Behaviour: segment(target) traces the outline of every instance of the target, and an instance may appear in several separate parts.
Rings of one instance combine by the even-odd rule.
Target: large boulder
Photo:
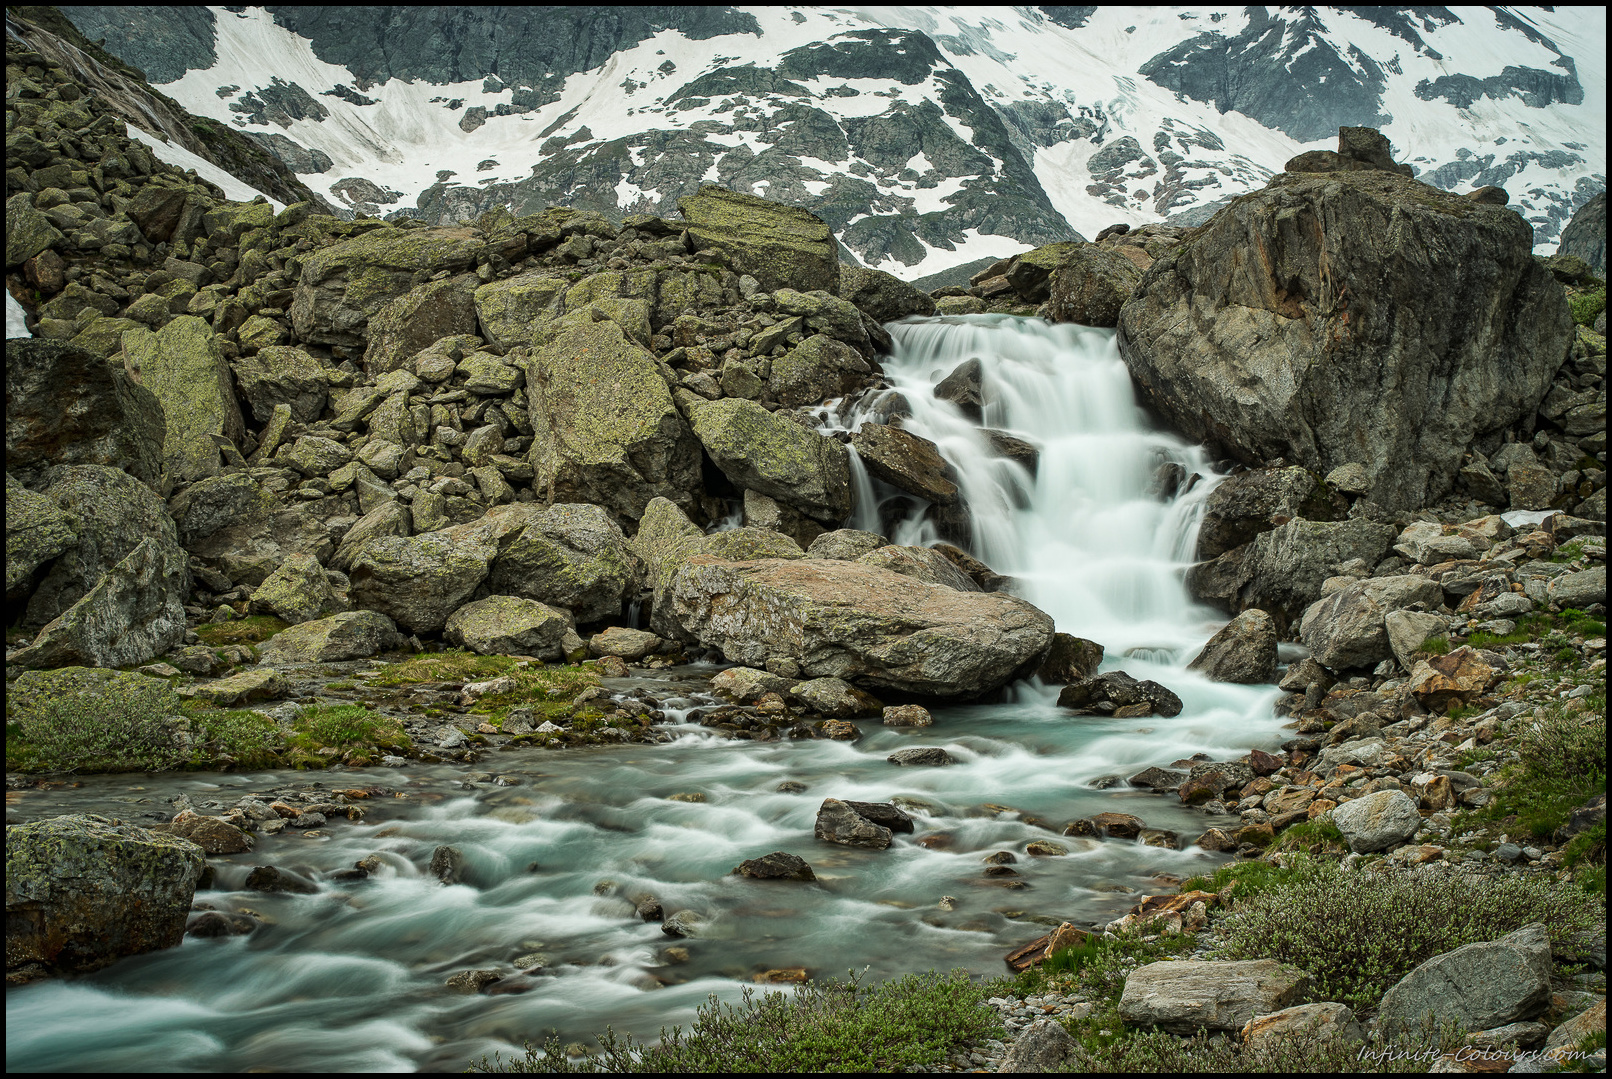
[[[403,640],[391,619],[377,611],[361,610],[343,613],[293,626],[270,637],[259,649],[260,663],[273,666],[303,663],[326,663],[367,657],[398,646]]]
[[[767,387],[773,399],[787,407],[812,405],[848,394],[861,385],[874,369],[857,349],[824,333],[814,333],[788,352],[772,360]]]
[[[133,380],[120,364],[109,363],[104,356],[70,344],[39,338],[18,338],[6,342],[6,470],[27,480],[36,471],[56,465],[93,464],[123,468],[154,489],[160,482],[165,431],[164,408],[149,388]]]
[[[823,522],[839,523],[855,508],[848,452],[844,445],[788,418],[784,413],[770,413],[753,401],[729,398],[690,406],[693,431],[711,459],[737,487],[756,490]]]
[[[958,501],[959,493],[955,472],[932,441],[893,426],[867,422],[854,434],[851,444],[871,475],[899,489],[940,505],[952,505]]]
[[[352,347],[366,346],[365,332],[369,322],[388,302],[416,288],[416,274],[432,275],[443,270],[458,271],[474,267],[490,247],[481,233],[469,228],[384,228],[319,249],[305,258],[290,310],[296,337],[303,342]]]
[[[1277,661],[1277,632],[1275,622],[1265,611],[1250,609],[1240,613],[1214,635],[1189,665],[1189,669],[1200,670],[1213,681],[1246,684],[1270,683],[1274,681]]]
[[[233,377],[222,352],[223,339],[199,316],[180,315],[155,332],[143,329],[126,331],[121,344],[127,362],[162,405],[166,424],[162,455],[164,472],[173,483],[182,483],[219,474],[222,464],[217,436],[238,444],[246,430],[234,392]]]
[[[76,546],[79,534],[79,520],[58,506],[54,500],[29,490],[8,474],[6,478],[6,593],[8,610],[26,601],[38,582],[40,571],[59,555]],[[13,612],[7,621],[16,620]]]
[[[1318,662],[1333,670],[1372,666],[1394,654],[1385,620],[1390,613],[1420,603],[1427,609],[1435,609],[1443,602],[1443,590],[1437,581],[1417,575],[1396,575],[1366,579],[1349,585],[1317,601],[1306,610],[1300,629],[1301,639]]]
[[[317,420],[323,411],[329,396],[329,372],[321,363],[304,350],[289,346],[271,345],[259,349],[254,355],[240,358],[234,365],[236,381],[258,424],[269,423],[277,405],[287,404],[296,423],[307,424]]]
[[[1364,464],[1372,502],[1393,510],[1429,504],[1450,490],[1473,436],[1505,428],[1534,412],[1566,354],[1573,330],[1564,291],[1532,256],[1532,230],[1517,212],[1443,192],[1397,172],[1371,169],[1320,174],[1289,172],[1225,207],[1173,254],[1154,263],[1119,319],[1119,347],[1146,401],[1184,434],[1252,466],[1280,456],[1323,475],[1348,462]]]
[[[641,564],[615,520],[599,506],[584,504],[558,504],[542,511],[505,547],[492,566],[488,584],[497,593],[528,598],[569,610],[578,622],[592,622],[619,616],[624,603],[636,594],[642,573]]]
[[[933,548],[901,545],[885,545],[854,560],[859,564],[879,567],[909,576],[921,581],[965,592],[984,591],[977,583],[943,555]]]
[[[603,506],[622,520],[638,520],[651,499],[662,496],[687,506],[700,486],[700,448],[672,398],[668,383],[653,355],[625,337],[618,322],[593,320],[585,314],[556,321],[542,344],[535,347],[525,375],[534,437],[530,451],[534,491],[544,502],[585,502]]]
[[[1322,585],[1338,565],[1359,558],[1369,566],[1381,560],[1398,533],[1394,526],[1360,519],[1329,523],[1295,518],[1212,560],[1192,567],[1186,581],[1194,596],[1235,614],[1252,607],[1264,610],[1276,619],[1281,632],[1300,619],[1307,607],[1320,597]]]
[[[1052,643],[1052,619],[1026,602],[1000,593],[962,592],[877,567],[850,562],[815,559],[726,562],[698,553],[675,569],[664,599],[656,601],[657,627],[671,621],[681,638],[720,648],[730,661],[761,668],[771,659],[792,662],[804,678],[837,677],[857,684],[937,697],[978,697],[1033,669]]]
[[[1601,191],[1578,209],[1562,232],[1557,255],[1575,256],[1582,259],[1594,275],[1604,278],[1606,274],[1606,243],[1607,225],[1605,192]]]
[[[472,275],[466,274],[420,285],[390,300],[372,315],[367,328],[368,343],[364,357],[364,369],[372,376],[401,368],[410,358],[444,337],[476,333],[475,298],[480,281]]]
[[[253,613],[273,615],[293,625],[317,620],[340,610],[342,604],[318,560],[309,554],[294,554],[258,586],[251,596],[250,607]]]
[[[935,302],[927,293],[887,272],[850,266],[841,266],[839,295],[848,300],[878,323],[884,323],[911,316],[932,316],[935,312]]]
[[[232,582],[258,586],[293,554],[309,554],[324,563],[336,547],[323,523],[304,508],[286,506],[245,472],[233,472],[203,480],[177,493],[170,504],[184,548],[219,570]]]
[[[1162,961],[1141,966],[1127,976],[1118,1009],[1125,1021],[1142,1026],[1157,1026],[1177,1035],[1190,1035],[1200,1029],[1239,1031],[1255,1016],[1273,1013],[1297,1002],[1309,982],[1306,974],[1271,959],[1236,961]]]
[[[1206,498],[1198,536],[1196,557],[1200,560],[1212,559],[1247,542],[1295,517],[1326,521],[1340,518],[1347,505],[1338,505],[1320,481],[1306,469],[1295,466],[1289,468],[1248,470],[1226,477]]]
[[[530,343],[550,321],[559,316],[564,306],[564,296],[571,283],[567,279],[539,271],[487,283],[476,289],[473,297],[475,310],[482,334],[495,346],[504,350]]]
[[[1410,839],[1421,826],[1422,820],[1415,801],[1400,790],[1382,790],[1339,805],[1331,813],[1333,823],[1339,830],[1353,853],[1367,853],[1388,849]]]
[[[693,250],[714,249],[723,255],[734,272],[754,277],[766,291],[788,287],[802,291],[823,290],[836,294],[841,283],[837,244],[828,225],[810,211],[708,184],[693,195],[679,199],[678,208],[689,223],[689,240]]]
[[[1123,304],[1129,300],[1142,280],[1143,273],[1134,259],[1117,249],[1096,244],[1068,245],[1058,266],[1051,276],[1047,313],[1053,322],[1070,322],[1093,326],[1110,327],[1116,325]]]
[[[1552,950],[1544,925],[1536,922],[1495,941],[1469,944],[1425,961],[1407,975],[1384,995],[1377,1017],[1384,1030],[1401,1031],[1452,1024],[1463,1030],[1487,1030],[1535,1017],[1545,1011],[1551,1004]]]
[[[483,655],[529,655],[548,660],[563,659],[562,639],[571,626],[571,620],[565,612],[537,601],[513,596],[493,595],[459,607],[446,621],[444,635],[449,642]]]
[[[99,816],[73,815],[8,827],[6,840],[7,979],[49,973],[97,970],[125,956],[171,947],[180,944],[194,893],[206,862],[201,848],[190,841]]]

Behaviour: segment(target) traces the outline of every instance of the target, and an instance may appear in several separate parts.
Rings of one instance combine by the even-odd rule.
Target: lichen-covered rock
[[[624,603],[636,593],[642,574],[641,564],[615,520],[600,506],[585,504],[558,504],[539,512],[498,556],[491,569],[488,585],[497,593],[524,597],[570,610],[578,622],[593,622],[619,616]]]
[[[255,419],[262,425],[270,420],[277,405],[289,405],[294,422],[306,424],[318,419],[326,404],[329,393],[329,378],[326,368],[304,350],[288,346],[273,345],[260,348],[254,355],[241,357],[233,366],[237,383],[242,395],[250,405]]]
[[[698,444],[674,402],[668,385],[651,353],[626,339],[619,324],[578,315],[554,323],[542,344],[535,347],[525,375],[534,436],[529,456],[534,471],[533,490],[546,502],[585,502],[603,506],[623,520],[637,520],[651,500],[659,496],[687,506],[700,486]]]
[[[823,559],[774,560],[728,563],[699,553],[676,567],[664,599],[656,605],[682,638],[721,648],[730,661],[760,667],[770,658],[790,659],[805,678],[832,676],[866,686],[878,686],[939,697],[973,697],[996,688],[1039,662],[1052,641],[1052,619],[1026,602],[1000,593],[959,592],[873,566]]]
[[[881,424],[866,423],[854,434],[851,444],[871,475],[902,490],[939,505],[952,505],[958,501],[959,494],[954,471],[933,442],[899,428]]]
[[[765,529],[746,527],[720,531],[707,536],[702,545],[702,552],[716,558],[734,562],[765,558],[799,559],[806,556],[804,551],[788,536]]]
[[[571,283],[567,279],[536,271],[483,285],[474,292],[474,305],[482,332],[493,345],[506,351],[519,345],[528,344],[541,333],[547,323],[561,314],[564,304],[564,296]]]
[[[173,483],[192,481],[218,474],[222,466],[216,435],[238,444],[245,430],[234,391],[233,379],[221,347],[222,339],[202,317],[181,314],[155,332],[142,329],[125,332],[122,343],[127,362],[162,405],[166,424],[163,448],[163,468]]]
[[[880,324],[911,316],[931,316],[936,312],[935,302],[927,293],[887,272],[850,266],[841,266],[839,295],[852,303]]]
[[[260,666],[238,672],[210,682],[204,682],[182,690],[180,695],[198,698],[221,708],[232,708],[256,701],[269,700],[285,697],[290,692],[290,683],[280,672],[272,668]]]
[[[21,192],[7,199],[6,213],[7,269],[20,266],[29,259],[65,241],[65,237],[46,215],[34,207],[34,195],[27,192]]]
[[[732,271],[754,277],[766,292],[788,287],[805,292],[820,289],[837,294],[840,282],[839,248],[827,224],[807,210],[710,185],[702,187],[697,194],[679,199],[678,207],[689,223],[690,242],[695,250],[711,248],[724,254]]]
[[[1400,790],[1382,790],[1339,805],[1331,812],[1332,820],[1353,852],[1366,853],[1388,849],[1410,838],[1421,827],[1422,821],[1415,802]]]
[[[855,507],[848,452],[843,444],[796,423],[781,414],[770,413],[753,401],[731,398],[691,405],[691,420],[695,434],[716,466],[737,486],[758,491],[822,521],[836,523],[845,519]]]
[[[347,612],[293,626],[273,635],[259,647],[260,663],[275,666],[303,663],[335,662],[366,657],[397,647],[403,640],[391,619],[377,611],[361,610]]]
[[[322,522],[300,507],[286,507],[246,473],[235,472],[201,481],[175,495],[172,508],[185,550],[213,564],[233,582],[259,585],[292,554],[309,554],[321,561],[329,559],[335,546]]]
[[[1235,614],[1256,607],[1272,615],[1282,629],[1299,620],[1308,606],[1320,598],[1322,584],[1332,573],[1332,567],[1359,558],[1369,567],[1382,559],[1397,534],[1395,526],[1359,519],[1331,523],[1295,518],[1212,560],[1194,566],[1187,574],[1187,584],[1194,596]]]
[[[38,579],[40,570],[58,556],[76,545],[79,533],[79,523],[76,517],[62,510],[52,499],[30,491],[8,474],[6,478],[6,594],[8,605],[26,601]]]
[[[878,699],[838,678],[824,677],[809,680],[792,685],[788,689],[789,695],[813,711],[835,719],[861,718],[880,714],[883,705]]]
[[[814,405],[831,398],[841,397],[857,388],[874,369],[857,349],[824,333],[815,333],[803,340],[801,344],[773,360],[767,382],[767,390],[779,403],[788,407]]]
[[[1222,480],[1206,498],[1197,541],[1197,559],[1207,560],[1233,549],[1295,517],[1317,520],[1336,520],[1347,507],[1335,503],[1314,475],[1305,469],[1295,466],[1281,469],[1253,469],[1231,475]]]
[[[1240,1030],[1245,1052],[1278,1051],[1289,1040],[1304,1042],[1314,1038],[1336,1037],[1350,1043],[1364,1042],[1365,1034],[1350,1008],[1342,1003],[1324,1002],[1293,1006],[1270,1014],[1255,1016]]]
[[[475,302],[479,280],[468,274],[420,285],[390,300],[375,312],[368,324],[364,368],[372,376],[401,368],[412,357],[442,338],[475,333],[477,324]]]
[[[1247,684],[1268,683],[1274,681],[1277,661],[1277,634],[1274,620],[1263,611],[1251,609],[1241,613],[1214,635],[1189,665],[1189,669],[1200,670],[1213,681]]]
[[[1320,174],[1289,172],[1224,208],[1171,255],[1154,263],[1119,319],[1119,347],[1144,397],[1181,432],[1253,466],[1280,456],[1323,475],[1343,463],[1360,462],[1370,478],[1369,500],[1394,511],[1427,505],[1449,491],[1475,434],[1502,429],[1534,412],[1566,354],[1573,330],[1564,291],[1532,256],[1532,230],[1516,212],[1441,191],[1396,172],[1374,169]],[[1473,334],[1473,326],[1493,327],[1493,333]]]
[[[458,608],[446,621],[444,635],[450,642],[484,655],[530,655],[547,660],[563,659],[561,639],[572,624],[567,613],[534,600],[511,596],[493,595]]]
[[[249,606],[254,613],[274,615],[294,625],[319,619],[338,610],[339,601],[320,563],[309,554],[297,554],[290,557],[254,590]]]
[[[296,335],[303,342],[358,347],[366,344],[364,333],[371,318],[388,302],[416,288],[415,273],[464,270],[473,267],[489,246],[479,232],[466,228],[393,229],[387,227],[325,247],[305,257],[290,312]]]
[[[1092,641],[1059,632],[1055,634],[1052,646],[1036,673],[1045,682],[1052,684],[1069,684],[1093,677],[1105,656],[1103,646]]]
[[[1488,1030],[1541,1014],[1551,1002],[1552,950],[1544,925],[1536,922],[1495,941],[1469,944],[1425,961],[1386,993],[1378,1012],[1379,1023],[1385,1030],[1400,1031],[1452,1024],[1464,1030]]]
[[[186,840],[95,815],[73,815],[9,827],[6,836],[7,977],[42,973],[91,971],[108,965],[120,957],[175,946],[183,937],[186,918],[206,860],[200,848]]]
[[[1131,297],[1142,280],[1142,270],[1120,250],[1096,244],[1056,245],[1064,249],[1056,269],[1051,274],[1047,311],[1052,321],[1104,327],[1117,325],[1121,308]]]
[[[1301,626],[1301,638],[1318,662],[1333,670],[1372,666],[1393,654],[1385,619],[1392,612],[1420,603],[1424,609],[1435,609],[1443,603],[1443,591],[1437,581],[1415,575],[1396,575],[1367,579],[1351,584],[1317,601],[1306,610]]]
[[[413,633],[440,631],[450,614],[463,605],[486,578],[495,559],[542,509],[527,503],[496,507],[474,522],[412,537],[373,536],[354,552],[349,573],[351,602],[356,606],[380,611]]]
[[[854,560],[859,564],[879,567],[914,578],[929,584],[939,585],[963,592],[983,591],[980,586],[934,548],[897,545],[886,545]]]
[[[588,645],[589,652],[596,657],[609,655],[618,657],[629,662],[635,662],[658,650],[664,642],[654,634],[624,627],[610,627],[590,638]]]
[[[17,338],[6,342],[6,471],[26,480],[38,470],[59,465],[92,464],[123,468],[154,489],[159,487],[166,427],[163,406],[149,388],[133,381],[120,364],[108,363],[105,356],[71,344],[39,338]]]
[[[853,561],[889,543],[885,538],[877,534],[855,529],[839,529],[825,533],[813,540],[806,552],[809,558]]]
[[[1270,959],[1239,961],[1161,961],[1141,966],[1128,975],[1119,1005],[1120,1015],[1128,1022],[1144,1026],[1157,1026],[1172,1033],[1188,1036],[1200,1029],[1239,1031],[1255,1016],[1279,1011],[1298,1000],[1308,983],[1308,977],[1294,968]]]

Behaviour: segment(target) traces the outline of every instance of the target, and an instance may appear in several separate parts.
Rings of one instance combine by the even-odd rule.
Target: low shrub
[[[1517,738],[1517,762],[1502,772],[1496,794],[1485,815],[1498,819],[1515,814],[1534,836],[1548,836],[1569,819],[1572,809],[1606,788],[1606,728],[1604,688],[1584,698],[1585,711],[1571,713],[1560,704],[1548,707],[1541,718],[1518,721],[1524,724]]]
[[[166,681],[133,673],[72,667],[49,671],[25,672],[12,686],[7,696],[8,760],[15,755],[21,765],[54,770],[115,771],[152,771],[177,766],[184,758],[168,717],[178,713],[178,698]],[[21,744],[13,747],[9,736],[13,726]]]
[[[196,763],[203,767],[214,767],[222,756],[242,767],[251,768],[267,767],[276,763],[285,741],[284,732],[276,722],[259,712],[248,710],[213,710],[192,713],[193,724],[200,726],[204,743],[198,750]]]
[[[305,709],[293,725],[287,740],[291,755],[290,763],[297,768],[322,767],[339,759],[350,764],[365,765],[373,763],[387,750],[407,750],[412,744],[400,722],[357,705],[321,706]]]
[[[1570,297],[1570,308],[1574,322],[1583,326],[1593,326],[1596,319],[1606,307],[1606,291],[1604,285],[1580,291]]]
[[[1450,870],[1397,871],[1385,866],[1346,870],[1335,863],[1296,857],[1293,875],[1283,887],[1255,894],[1239,902],[1226,923],[1226,938],[1215,957],[1230,959],[1272,958],[1291,963],[1310,974],[1309,1001],[1340,1001],[1360,1012],[1372,1012],[1385,992],[1421,962],[1465,944],[1493,940],[1535,921],[1546,923],[1557,956],[1570,961],[1583,950],[1573,937],[1599,923],[1599,905],[1589,896],[1560,889],[1552,882],[1530,877],[1475,878]]]
[[[595,1057],[572,1061],[564,1054],[558,1034],[549,1038],[541,1048],[526,1043],[524,1059],[480,1058],[475,1070],[530,1072],[825,1072],[896,1071],[939,1063],[961,1044],[1004,1035],[997,1011],[984,1003],[988,991],[961,972],[915,974],[866,988],[855,980],[809,983],[793,993],[744,991],[740,1004],[724,1004],[714,997],[700,1009],[691,1029],[662,1030],[659,1043],[641,1046],[608,1030],[598,1038],[602,1051]]]

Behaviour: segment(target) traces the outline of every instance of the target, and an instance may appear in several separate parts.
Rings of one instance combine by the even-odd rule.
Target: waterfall
[[[1129,374],[1119,355],[1114,331],[1000,315],[910,319],[888,326],[895,346],[883,365],[892,390],[869,395],[850,409],[842,424],[853,431],[890,413],[889,393],[900,393],[910,410],[900,426],[935,443],[953,468],[968,509],[968,548],[996,571],[1017,578],[1016,592],[1054,617],[1059,629],[1103,643],[1111,659],[1179,666],[1188,662],[1223,616],[1190,601],[1183,583],[1205,497],[1218,481],[1204,450],[1154,426],[1136,400]],[[890,520],[890,509],[915,500],[869,478],[857,460],[857,483],[874,489],[875,500],[862,499],[853,523],[907,544],[931,544],[942,537],[923,502]],[[934,394],[935,386],[969,359],[981,363],[982,418],[977,422]],[[1035,473],[992,448],[992,431],[1023,439],[1040,449]]]

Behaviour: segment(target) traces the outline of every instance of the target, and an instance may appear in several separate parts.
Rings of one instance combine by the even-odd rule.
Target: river
[[[86,777],[81,786],[25,792],[10,805],[10,821],[94,811],[138,821],[169,817],[180,794],[204,812],[279,786],[380,787],[363,822],[260,837],[253,853],[213,860],[218,878],[197,902],[260,914],[266,924],[246,938],[196,939],[77,978],[43,982],[8,991],[7,1053],[10,1070],[460,1070],[471,1060],[556,1031],[569,1042],[611,1027],[651,1038],[662,1025],[688,1022],[711,992],[732,1000],[764,970],[804,966],[812,975],[886,977],[932,968],[1003,974],[1002,955],[1062,920],[1090,923],[1118,916],[1143,893],[1218,864],[1224,855],[1059,835],[1068,820],[1108,810],[1133,813],[1189,842],[1207,825],[1202,814],[1113,780],[1199,752],[1220,760],[1279,740],[1274,688],[1212,684],[1184,667],[1224,618],[1191,603],[1181,585],[1204,495],[1217,480],[1200,450],[1152,427],[1138,406],[1111,332],[994,315],[893,323],[887,379],[911,404],[906,429],[934,440],[953,465],[972,512],[970,549],[1070,632],[1106,646],[1105,667],[1164,682],[1185,702],[1180,716],[1122,720],[1071,716],[1054,706],[1058,687],[1020,682],[998,703],[935,708],[935,726],[911,732],[864,721],[862,741],[727,741],[684,719],[711,665],[605,682],[613,690],[643,687],[663,700],[675,741],[661,746],[491,753],[480,763],[346,771]],[[814,815],[824,797],[899,802],[917,817],[917,831],[883,852],[836,847],[812,839]],[[1039,445],[1036,474],[992,453],[980,428],[930,391],[962,361],[981,361],[984,423]],[[250,867],[267,863],[321,877],[375,853],[385,865],[363,883],[324,883],[313,896],[241,891]],[[928,543],[938,535],[917,506],[893,513],[895,495],[857,469],[865,500],[853,524],[877,527],[881,500],[894,542]],[[523,993],[461,996],[442,987],[449,974],[474,967],[513,971],[518,956],[542,969],[513,981]],[[754,881],[731,875],[737,863],[777,849],[807,858],[817,884]],[[674,939],[633,913],[641,894],[700,916],[695,936]],[[884,760],[894,748],[943,745],[958,762],[945,768],[896,768]],[[441,843],[464,852],[464,882],[443,886],[425,868]],[[1016,852],[1018,878],[984,878],[982,857],[995,850]],[[855,428],[879,407],[872,399],[838,413],[824,409],[825,425]],[[1169,499],[1155,493],[1161,464],[1200,478]],[[1029,858],[1026,843],[1055,838],[1069,854]],[[508,777],[508,786],[471,778],[473,772]]]

